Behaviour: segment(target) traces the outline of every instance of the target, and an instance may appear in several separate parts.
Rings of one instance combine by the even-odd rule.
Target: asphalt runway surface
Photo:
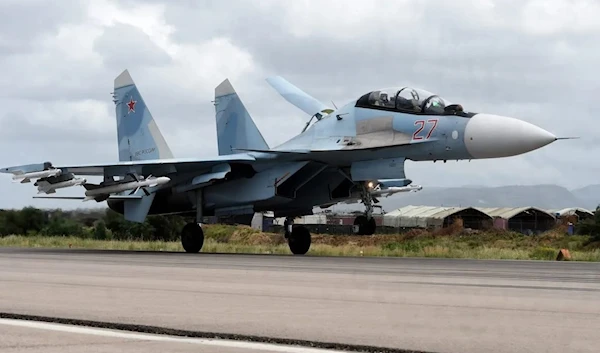
[[[48,321],[58,318],[93,321],[95,325],[120,326],[140,331],[181,334],[191,332],[201,338],[213,337],[309,345],[354,350],[350,345],[385,347],[400,350],[473,353],[488,352],[598,352],[600,343],[600,263],[386,258],[343,258],[294,256],[163,253],[108,251],[21,249],[0,249],[0,317],[13,317],[18,314],[39,316]],[[0,319],[0,350],[14,352],[52,351],[52,344],[62,344],[79,352],[116,351],[133,352],[166,351],[240,352],[278,350],[272,347],[228,346],[192,347],[195,343],[135,338],[121,338],[8,324]],[[50,348],[37,350],[45,341]]]

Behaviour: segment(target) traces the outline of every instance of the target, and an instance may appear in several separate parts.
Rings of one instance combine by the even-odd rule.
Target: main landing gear
[[[285,231],[285,235],[284,235],[288,242],[289,247],[291,252],[296,255],[303,255],[307,253],[310,247],[311,243],[311,235],[309,231],[305,226],[293,224],[293,218],[286,218],[284,225]]]
[[[181,234],[181,239],[182,245],[185,251],[189,253],[198,253],[201,249],[203,245],[204,241],[204,237],[203,230],[200,223],[187,223],[183,228]]]
[[[181,234],[181,242],[183,247],[186,252],[191,253],[198,253],[202,249],[204,241],[204,235],[203,230],[201,224],[203,218],[203,214],[202,189],[196,191],[196,222],[186,224],[183,228]]]
[[[361,193],[362,201],[366,208],[365,214],[359,216],[355,218],[353,230],[355,235],[374,235],[376,228],[376,224],[375,220],[372,216],[373,211],[374,207],[374,202],[373,198],[371,194],[365,185],[362,185],[362,191]]]

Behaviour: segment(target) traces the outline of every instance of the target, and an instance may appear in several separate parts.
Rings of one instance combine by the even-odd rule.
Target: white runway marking
[[[181,343],[244,349],[259,351],[281,352],[294,353],[349,353],[347,352],[330,350],[295,346],[289,346],[274,344],[229,340],[177,337],[173,336],[146,334],[87,327],[52,323],[25,320],[5,319],[0,318],[0,325],[6,325],[63,332],[78,334],[83,334],[136,340]]]

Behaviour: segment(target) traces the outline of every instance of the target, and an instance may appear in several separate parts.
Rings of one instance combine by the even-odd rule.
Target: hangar
[[[575,217],[576,221],[583,220],[590,218],[594,216],[593,212],[584,208],[574,207],[566,208],[558,210],[549,210],[548,212],[552,214],[557,218],[562,219],[567,219],[569,220]]]
[[[423,206],[406,206],[385,214],[383,218],[383,226],[399,229],[397,228],[437,228],[446,227],[451,224],[457,218],[462,218],[464,228],[481,229],[492,226],[494,219],[484,212],[471,207],[445,207]]]
[[[494,226],[497,228],[510,230],[525,233],[546,231],[554,227],[556,223],[556,219],[554,215],[548,211],[533,207],[525,207],[509,208],[506,207],[502,208],[477,208],[481,211],[486,213],[494,219]]]

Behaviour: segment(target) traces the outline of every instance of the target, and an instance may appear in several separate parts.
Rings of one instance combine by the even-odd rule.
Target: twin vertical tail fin
[[[235,150],[269,150],[269,147],[237,94],[228,79],[215,88],[215,101],[218,151],[219,155],[225,155],[237,153]]]
[[[117,133],[118,141],[119,161],[166,159],[174,158],[172,153],[129,73],[126,69],[114,81],[113,101],[116,106]],[[137,199],[123,200],[124,214],[126,220],[140,223],[144,222],[156,195],[152,193]]]
[[[127,69],[114,79],[114,86],[113,101],[116,106],[117,132],[119,156],[119,161],[145,160],[158,159],[166,159],[173,158],[172,153],[146,105]]]

